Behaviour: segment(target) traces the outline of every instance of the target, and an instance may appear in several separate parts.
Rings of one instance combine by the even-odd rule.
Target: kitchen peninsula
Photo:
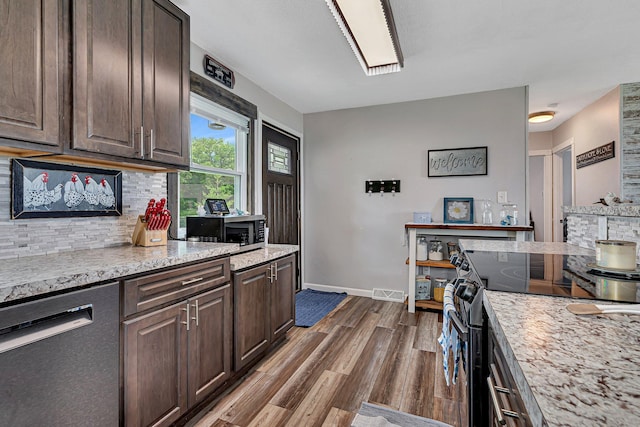
[[[565,308],[569,302],[594,302],[586,300],[486,290],[483,294],[483,302],[490,326],[516,384],[533,425],[566,426],[640,425],[640,381],[637,375],[637,360],[640,355],[640,320],[637,316],[617,314],[599,315],[574,315]],[[505,242],[474,240],[460,240],[462,250],[559,254],[594,255],[591,250],[561,243]]]

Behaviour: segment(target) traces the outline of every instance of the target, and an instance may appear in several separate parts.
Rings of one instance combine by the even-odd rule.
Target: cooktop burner
[[[595,268],[595,257],[580,255],[561,255],[507,252],[467,251],[465,253],[477,280],[481,280],[486,289],[500,291],[615,301],[640,302],[640,275],[636,272],[614,271]]]

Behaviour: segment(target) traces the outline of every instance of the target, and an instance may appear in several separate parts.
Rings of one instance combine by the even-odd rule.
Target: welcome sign
[[[581,154],[576,156],[576,167],[577,169],[597,163],[615,157],[615,150],[614,146],[615,140],[609,143],[593,149]]]
[[[487,175],[487,147],[474,147],[470,148],[451,149],[435,150],[428,150],[428,177],[458,176],[479,175]]]

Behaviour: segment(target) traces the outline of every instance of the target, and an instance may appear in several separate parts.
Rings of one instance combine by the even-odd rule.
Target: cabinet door
[[[138,149],[141,136],[140,128],[142,123],[141,109],[140,42],[140,9],[130,0],[77,0],[72,2],[73,60],[72,85],[73,89],[73,133],[71,148],[131,158],[142,156]]]
[[[233,307],[231,286],[229,282],[226,285],[198,296],[189,300],[196,322],[192,322],[189,334],[189,362],[188,373],[189,407],[205,398],[229,378],[231,371],[233,320],[232,311]]]
[[[171,306],[142,317],[124,323],[124,417],[126,426],[160,426],[169,425],[177,420],[187,407],[187,326],[182,323],[187,321],[186,310],[187,302]]]
[[[273,342],[281,337],[294,325],[295,319],[295,283],[297,275],[295,254],[273,262],[276,275],[271,286],[271,341]]]
[[[270,265],[266,264],[234,275],[234,318],[235,334],[234,338],[235,358],[235,370],[239,370],[264,353],[269,346],[270,330],[269,320],[270,316],[269,303],[269,279]]]
[[[0,136],[3,137],[35,142],[55,146],[59,145],[59,86],[58,82],[59,12],[58,0],[0,0],[0,59],[0,129]]]
[[[190,162],[189,153],[189,90],[189,56],[190,46],[189,17],[178,8],[166,0],[142,0],[143,44],[143,72],[144,90],[143,97],[145,141],[145,159],[176,165],[188,166]]]

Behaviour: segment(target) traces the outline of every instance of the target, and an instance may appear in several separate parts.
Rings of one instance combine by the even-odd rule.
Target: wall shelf
[[[416,266],[423,267],[435,267],[440,268],[455,269],[455,266],[451,264],[448,260],[434,261],[436,260],[428,260],[420,261],[422,260],[417,260],[416,262]],[[408,265],[409,263],[409,258],[407,258],[405,264]]]

